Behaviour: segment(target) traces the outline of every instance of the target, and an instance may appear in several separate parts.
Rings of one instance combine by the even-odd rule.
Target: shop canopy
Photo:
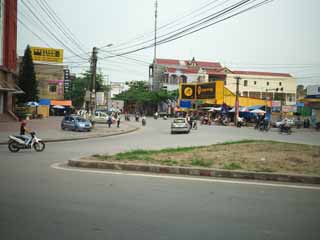
[[[70,100],[51,100],[51,101],[50,105],[63,106],[67,107],[71,107],[72,105],[72,101]]]

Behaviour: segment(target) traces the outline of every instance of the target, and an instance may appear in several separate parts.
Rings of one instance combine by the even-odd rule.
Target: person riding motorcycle
[[[142,125],[145,126],[146,124],[146,116],[144,114],[142,117]]]
[[[20,136],[24,139],[25,145],[28,145],[30,142],[32,138],[30,136],[26,135],[26,133],[31,134],[32,132],[32,130],[31,129],[27,129],[26,127],[27,123],[24,119],[22,122],[21,120],[20,131]]]

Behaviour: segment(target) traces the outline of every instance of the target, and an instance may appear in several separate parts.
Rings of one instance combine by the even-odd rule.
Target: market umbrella
[[[265,113],[265,111],[260,109],[256,109],[249,112],[254,113],[259,113],[257,114],[261,113]]]
[[[55,105],[51,108],[60,109],[64,109],[66,107],[59,105]]]
[[[28,106],[33,107],[38,107],[39,105],[39,103],[31,101],[29,102],[28,102],[24,105]]]

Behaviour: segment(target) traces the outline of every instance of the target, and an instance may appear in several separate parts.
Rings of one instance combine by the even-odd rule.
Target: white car
[[[179,132],[189,133],[190,131],[190,127],[185,118],[176,118],[172,121],[171,126],[171,134],[173,134]]]
[[[274,123],[274,125],[277,129],[278,128],[283,124],[285,123],[285,122],[284,118],[283,120],[279,120]],[[295,125],[295,121],[292,119],[287,119],[287,121],[288,125],[293,126]]]
[[[104,112],[98,111],[96,111],[94,117],[93,116],[93,121],[97,123],[106,123],[106,122],[108,118],[108,114]]]

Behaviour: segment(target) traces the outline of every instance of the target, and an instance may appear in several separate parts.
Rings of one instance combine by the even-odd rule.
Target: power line
[[[77,55],[81,58],[84,59],[83,57],[79,56],[79,55],[79,54],[74,51],[62,41],[49,29],[46,25],[28,5],[29,4],[26,4],[25,0],[21,0],[21,1],[23,4],[29,11],[38,21],[46,30],[52,38],[63,46],[71,52],[76,55]],[[34,6],[31,4],[30,2],[30,6]]]
[[[245,9],[229,16],[212,23],[208,24],[203,27],[197,29],[186,33],[182,35],[179,35],[187,30],[184,30],[176,34],[170,36],[158,42],[157,45],[158,45],[170,42],[183,37],[194,33],[214,25],[219,23],[236,16],[245,12],[256,8],[271,2],[274,0],[266,0],[264,1],[259,3]],[[109,58],[126,55],[140,51],[146,49],[153,47],[153,44],[145,46],[136,49],[121,53],[108,57]],[[238,8],[240,6],[238,4],[246,4],[246,3],[251,0],[245,0],[247,1],[242,1],[239,3],[235,6],[236,5],[233,5],[230,10],[230,6],[228,11],[224,10],[225,12],[223,13],[224,15],[228,13],[234,9],[234,8]],[[257,0],[253,0],[253,2],[255,1]],[[222,17],[220,16],[222,15],[218,16],[218,17]]]
[[[38,4],[41,8],[46,14],[49,18],[68,39],[77,46],[78,46],[78,48],[86,54],[88,55],[86,51],[86,50],[83,49],[80,42],[74,35],[61,19],[56,13],[50,6],[46,0],[40,1],[41,0],[36,0]]]
[[[196,27],[198,23],[200,25],[217,17],[216,15],[230,11],[234,8],[239,7],[244,4],[253,0],[243,0],[239,2],[228,7],[224,9],[209,15],[205,17],[186,25],[170,32],[163,34],[158,37],[159,38],[165,37],[171,34],[173,34],[179,31],[189,27],[193,25],[196,25],[193,27]],[[113,50],[114,51],[121,51],[130,48],[142,45],[153,41],[153,39],[149,39],[140,43],[137,43],[125,48]]]

